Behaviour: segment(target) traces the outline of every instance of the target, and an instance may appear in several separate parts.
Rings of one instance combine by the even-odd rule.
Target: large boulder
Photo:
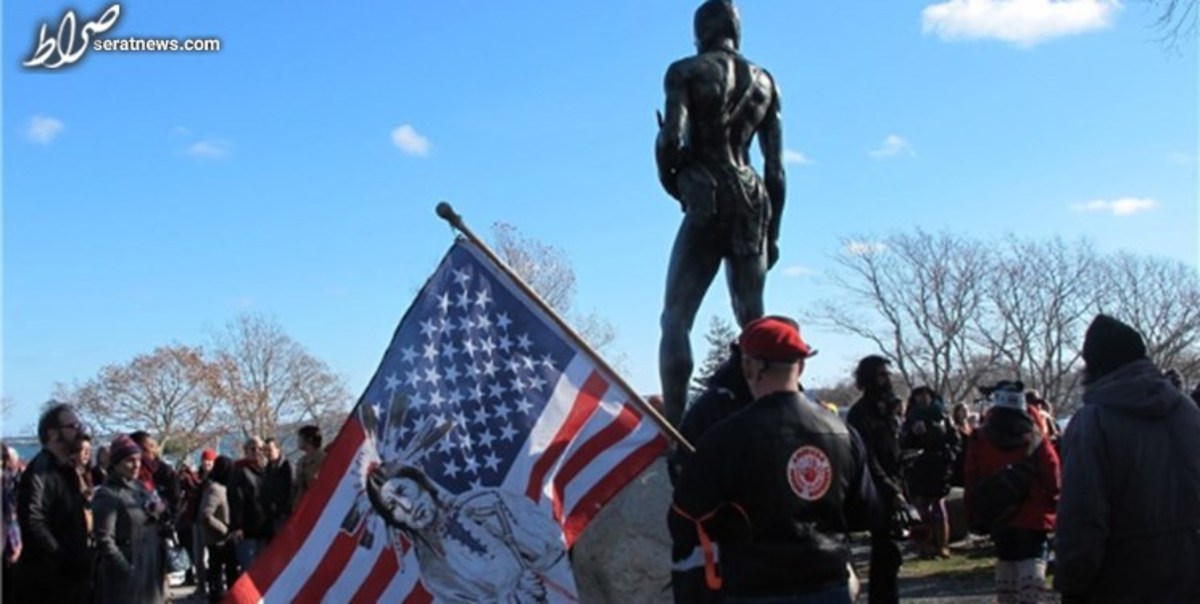
[[[581,602],[601,604],[618,602],[636,604],[672,601],[670,586],[670,538],[665,524],[672,493],[665,458],[660,458],[631,483],[593,519],[577,541],[572,552],[573,567]]]

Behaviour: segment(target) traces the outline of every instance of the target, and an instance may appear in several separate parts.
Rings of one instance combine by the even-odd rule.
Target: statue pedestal
[[[605,507],[580,536],[573,550],[573,568],[581,602],[598,604],[611,602],[668,603],[673,601],[669,585],[671,546],[666,520],[672,494],[665,457],[660,457]]]

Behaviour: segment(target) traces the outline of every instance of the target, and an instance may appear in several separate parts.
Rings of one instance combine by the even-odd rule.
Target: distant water
[[[33,439],[9,439],[5,441],[17,451],[21,459],[27,461],[36,455],[40,451],[41,447],[35,438]]]

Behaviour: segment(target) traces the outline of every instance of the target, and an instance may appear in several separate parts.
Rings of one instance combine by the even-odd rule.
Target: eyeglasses
[[[59,429],[71,429],[77,431],[83,430],[83,424],[79,421],[67,424],[59,424]]]

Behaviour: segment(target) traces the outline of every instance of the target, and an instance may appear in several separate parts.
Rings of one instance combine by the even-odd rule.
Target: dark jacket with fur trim
[[[1200,603],[1200,410],[1166,380],[1152,362],[1144,359],[1125,364],[1086,387],[1083,407],[1073,416],[1063,440],[1063,483],[1056,534],[1055,589],[1066,594],[1085,596],[1090,603]]]

